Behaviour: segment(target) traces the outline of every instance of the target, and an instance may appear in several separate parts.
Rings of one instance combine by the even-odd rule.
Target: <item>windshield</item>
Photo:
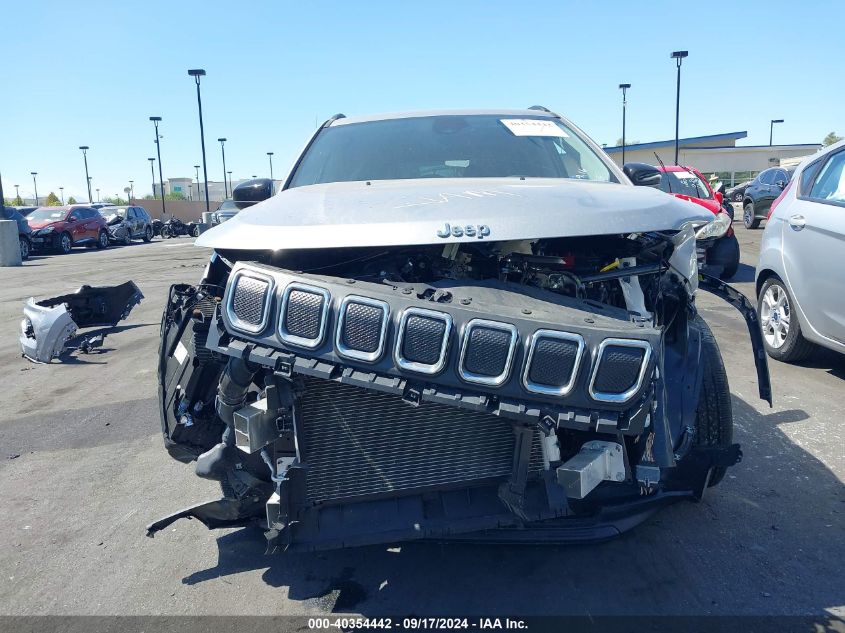
[[[713,197],[708,187],[699,176],[692,172],[686,171],[668,171],[663,173],[659,186],[662,191],[675,194],[680,194],[703,199],[712,199]]]
[[[126,218],[126,209],[120,208],[109,207],[105,207],[100,209],[99,208],[99,212],[106,220],[110,220],[116,216],[122,218]]]
[[[233,210],[237,211],[238,208],[233,200],[226,200],[218,207],[218,211]]]
[[[47,221],[58,221],[64,218],[67,212],[66,210],[46,207],[44,208],[40,208],[32,212],[27,216],[27,220],[38,221],[36,222]]]
[[[618,182],[606,163],[572,130],[557,120],[544,117],[489,115],[449,115],[392,119],[333,126],[322,130],[308,149],[294,173],[290,186],[294,187],[333,182],[430,178],[486,178],[509,177],[563,178],[611,182]]]

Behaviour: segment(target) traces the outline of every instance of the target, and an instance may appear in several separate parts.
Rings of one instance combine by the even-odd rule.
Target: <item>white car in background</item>
[[[845,141],[841,141],[806,159],[801,163],[789,184],[772,206],[762,238],[761,253],[756,273],[758,311],[767,352],[774,359],[789,362],[806,359],[817,345],[845,353],[845,269],[842,265],[842,258],[845,253]]]

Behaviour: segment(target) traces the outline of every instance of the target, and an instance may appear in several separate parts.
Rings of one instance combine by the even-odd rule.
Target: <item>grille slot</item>
[[[238,272],[230,284],[230,297],[227,307],[229,318],[235,328],[246,332],[255,333],[261,332],[266,326],[268,321],[271,295],[273,286],[273,279],[257,273]]]
[[[282,316],[279,329],[280,338],[286,343],[307,348],[315,348],[322,344],[327,324],[328,309],[330,298],[329,293],[321,288],[293,282],[286,287],[282,301]]]
[[[641,387],[651,354],[651,346],[645,341],[622,339],[605,339],[599,347],[598,357],[593,372],[590,384],[590,394],[595,400],[611,402],[624,402],[634,395]]]
[[[452,326],[452,317],[446,313],[417,308],[410,308],[405,310],[400,321],[394,357],[396,364],[403,369],[428,374],[435,374],[442,370],[446,363],[448,344]]]
[[[349,295],[343,301],[340,306],[336,339],[336,344],[339,354],[348,358],[372,362],[377,360],[381,357],[384,350],[389,312],[389,307],[386,302],[364,297]]]
[[[573,388],[585,346],[583,338],[576,334],[547,330],[538,330],[532,338],[523,376],[523,383],[527,390],[536,393],[562,396],[568,394]]]
[[[462,378],[469,382],[494,386],[499,386],[507,380],[512,366],[518,336],[516,327],[509,324],[473,318],[466,326],[462,345],[459,372]]]
[[[398,396],[315,378],[307,378],[298,423],[303,459],[307,467],[308,499],[314,502],[347,499],[364,496],[391,494],[395,496],[426,488],[477,484],[481,481],[507,478],[511,471],[515,439],[509,422],[496,416],[428,402],[412,408]],[[535,471],[544,468],[539,433],[535,431],[532,444],[531,469]]]

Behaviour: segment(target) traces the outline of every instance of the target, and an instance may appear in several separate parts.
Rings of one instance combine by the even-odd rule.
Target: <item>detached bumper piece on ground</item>
[[[36,302],[32,297],[26,302],[19,339],[23,356],[35,362],[48,363],[62,355],[68,344],[76,335],[79,328],[114,326],[120,321],[126,319],[133,308],[143,299],[143,295],[134,282],[128,281],[120,285],[99,287],[83,286],[76,292]],[[81,340],[76,349],[83,353],[87,353],[102,345],[106,333],[96,333]]]

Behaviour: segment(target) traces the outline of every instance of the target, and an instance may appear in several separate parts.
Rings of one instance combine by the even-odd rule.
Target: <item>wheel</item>
[[[58,250],[60,254],[68,254],[71,252],[73,243],[70,234],[66,233],[62,233],[59,238],[58,243]]]
[[[732,199],[735,202],[742,202],[744,193],[742,192],[737,192],[733,194]]]
[[[161,236],[163,239],[167,239],[171,237],[172,237],[171,231],[169,227],[163,226],[161,230]]]
[[[20,248],[21,260],[25,261],[29,258],[30,252],[30,244],[29,239],[24,235],[19,236]]]
[[[131,237],[131,233],[127,230],[127,231],[122,241],[123,245],[127,246],[131,245],[132,241]]]
[[[701,362],[704,374],[696,412],[696,434],[695,445],[707,447],[729,447],[733,440],[733,426],[732,405],[729,386],[725,369],[718,345],[708,325],[700,316],[696,316],[693,325],[700,331],[702,339],[702,352]],[[723,479],[727,469],[723,466],[715,466],[712,471],[708,486],[715,486]]]
[[[200,235],[200,227],[196,224],[192,229],[191,234],[194,238],[198,238]]]
[[[777,277],[771,277],[766,280],[761,288],[758,298],[758,312],[766,351],[771,358],[785,362],[793,362],[803,360],[810,356],[816,347],[814,343],[808,341],[803,337],[797,316],[792,311],[793,300],[786,287],[785,283]]]
[[[109,239],[108,234],[105,230],[101,230],[98,236],[98,239],[96,245],[97,249],[104,249],[108,248],[109,244]]]
[[[759,228],[760,220],[755,218],[754,204],[750,201],[744,205],[743,212],[743,223],[747,229],[754,229]]]
[[[143,240],[145,243],[149,243],[153,238],[153,231],[152,227],[148,225],[146,228],[144,233]]]
[[[727,280],[733,277],[737,272],[740,261],[740,249],[738,241],[735,235],[721,237],[707,252],[707,264],[717,265],[722,267],[722,271],[719,276],[720,279]]]

